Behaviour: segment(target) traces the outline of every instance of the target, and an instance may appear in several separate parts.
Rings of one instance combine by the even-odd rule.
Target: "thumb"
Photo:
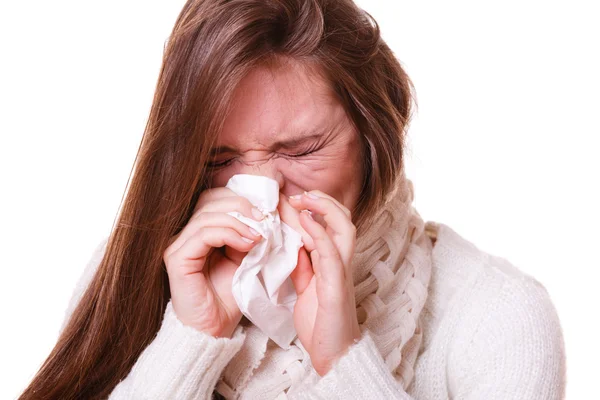
[[[300,247],[298,254],[298,260],[297,265],[290,275],[293,284],[296,290],[297,295],[301,295],[309,284],[314,274],[311,263],[310,258],[305,248],[306,247]]]

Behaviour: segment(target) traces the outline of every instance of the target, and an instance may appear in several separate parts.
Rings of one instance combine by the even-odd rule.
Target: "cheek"
[[[209,187],[224,187],[229,179],[234,174],[227,172],[228,168],[224,168],[214,172],[209,173]]]
[[[352,158],[348,154],[348,158],[338,157],[330,157],[316,158],[300,162],[282,163],[280,170],[284,176],[286,181],[285,188],[285,194],[289,195],[301,193],[305,190],[320,190],[335,198],[349,208],[352,209],[361,186],[362,182],[362,172],[360,160],[356,157]]]

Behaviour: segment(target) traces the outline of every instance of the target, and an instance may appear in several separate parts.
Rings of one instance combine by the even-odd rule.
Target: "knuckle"
[[[241,196],[237,196],[239,197],[236,197],[236,211],[237,211],[246,216],[251,217],[252,215],[251,211],[254,206],[252,204],[249,200]]]
[[[170,275],[172,274],[172,265],[174,264],[172,259],[172,255],[170,254],[165,253],[164,255],[163,253],[163,259],[167,273]]]
[[[208,228],[204,226],[202,226],[191,236],[196,236],[200,241],[204,242],[207,236],[208,230]]]
[[[316,249],[312,249],[310,252],[310,256],[311,260],[315,261],[315,258],[319,256],[318,251]]]
[[[350,218],[351,216],[351,211],[345,206],[341,203],[336,201],[333,201],[342,211],[346,216]]]
[[[168,269],[168,266],[170,258],[170,249],[169,247],[163,252],[162,257]]]
[[[194,209],[194,213],[195,212],[201,209],[209,200],[209,199],[213,197],[214,191],[216,189],[210,188],[202,191],[200,194]]]
[[[246,205],[245,198],[244,198],[241,196],[237,196],[233,199],[234,205],[240,212]]]
[[[219,216],[219,214],[213,211],[201,211],[194,217],[188,222],[188,226],[191,226],[191,228],[187,228],[193,230],[208,226],[213,225],[215,221]]]
[[[232,228],[230,227],[223,227],[222,233],[223,231],[223,236],[227,238],[235,238],[240,235]]]
[[[320,243],[318,244],[326,245],[327,243],[328,238],[326,234],[323,232],[317,232],[313,237],[315,244]]]
[[[175,242],[179,236],[180,235],[176,235],[171,238],[168,245],[162,254],[163,260],[164,260],[166,264],[170,259],[171,258],[174,251],[173,247]]]
[[[195,219],[204,212],[204,210],[206,207],[207,203],[203,202],[201,203],[199,202],[194,209],[191,216],[190,221]]]
[[[253,207],[250,201],[246,198],[241,196],[236,196],[237,204],[241,209],[248,209],[252,207]]]
[[[346,207],[342,205],[341,206],[342,208],[350,220],[352,216],[351,210],[350,210]]]
[[[312,191],[314,192],[318,195],[320,195],[327,202],[325,202],[328,207],[336,207],[340,208],[345,215],[349,218],[351,218],[351,212],[346,206],[341,203],[336,199],[328,195],[327,195],[320,191]]]
[[[322,252],[322,257],[334,261],[342,261],[339,252],[336,251],[332,248],[328,246]]]
[[[197,222],[195,221],[203,220],[203,218],[206,214],[207,213],[203,211],[201,207],[200,209],[194,212],[194,213],[187,223],[186,226],[192,225],[192,224]]]
[[[199,210],[203,209],[209,204],[217,200],[222,199],[236,194],[228,188],[224,187],[217,187],[215,188],[208,188],[202,191],[199,197],[194,209],[194,213]]]
[[[242,236],[234,229],[232,228],[226,227],[224,228],[223,229],[223,233],[222,237],[224,242],[228,243],[235,243],[240,241]]]
[[[352,223],[349,223],[348,230],[351,235],[354,236],[356,235],[357,230],[356,226]]]
[[[167,247],[164,252],[165,253],[166,253],[170,250],[173,245],[181,235],[181,232],[177,233],[179,234],[174,235],[169,239]]]

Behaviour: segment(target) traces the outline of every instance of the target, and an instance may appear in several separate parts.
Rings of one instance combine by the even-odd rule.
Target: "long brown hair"
[[[171,238],[187,224],[201,191],[207,187],[206,163],[210,149],[224,124],[233,90],[249,71],[260,64],[281,65],[284,59],[299,62],[325,76],[360,134],[363,145],[365,177],[362,193],[353,215],[359,234],[369,219],[367,214],[380,206],[403,167],[403,142],[415,100],[412,83],[390,49],[381,39],[379,27],[373,18],[349,0],[189,0],[184,6],[168,39],[150,113],[130,177],[102,259],[90,284],[71,316],[52,351],[20,398],[25,399],[105,399],[118,383],[125,378],[141,353],[158,332],[170,294],[168,278],[162,256]]]

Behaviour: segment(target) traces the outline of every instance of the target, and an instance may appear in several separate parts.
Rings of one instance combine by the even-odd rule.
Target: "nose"
[[[264,176],[268,177],[277,181],[279,185],[279,189],[282,190],[285,184],[285,180],[283,174],[276,167],[272,161],[267,161],[265,162],[257,162],[245,164],[236,172],[242,174],[247,174]]]

